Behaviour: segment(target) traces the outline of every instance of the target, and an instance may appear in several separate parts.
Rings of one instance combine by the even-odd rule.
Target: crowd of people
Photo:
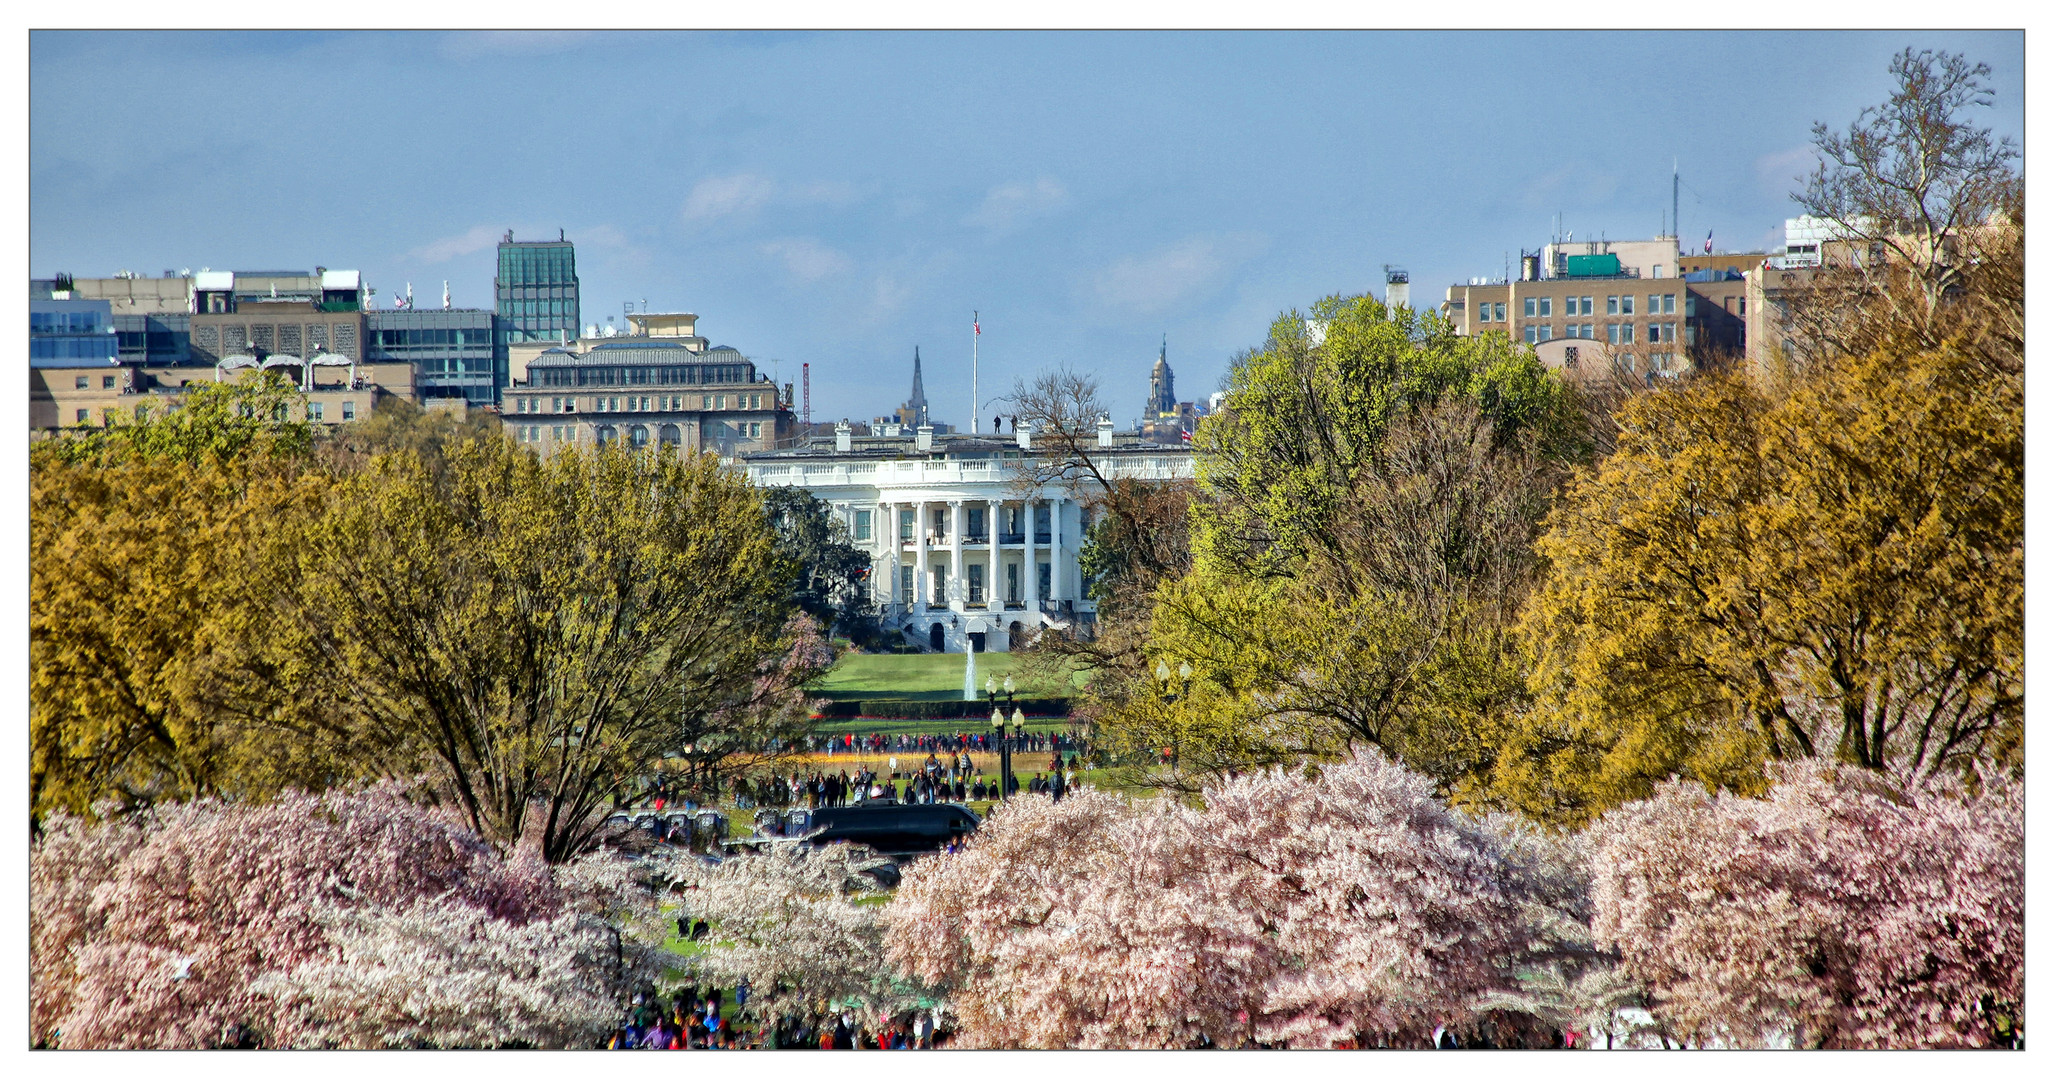
[[[922,735],[918,734],[852,733],[810,736],[807,748],[812,753],[832,756],[893,754],[994,753],[998,751],[998,739],[989,733],[956,732],[951,734]],[[1018,753],[1059,753],[1073,755],[1083,752],[1084,742],[1078,735],[1062,732],[1027,732],[1013,737],[1013,752]]]
[[[896,758],[888,762],[889,773],[867,767],[829,771],[796,772],[755,782],[751,789],[764,805],[812,810],[879,803],[920,804],[979,802],[1000,797],[1000,780],[975,769],[967,750],[941,757],[931,751],[924,760],[900,769]],[[1075,782],[1076,756],[1052,751],[1046,772],[1037,771],[1024,784],[1017,774],[1012,778],[1012,793],[1049,794],[1059,800]]]
[[[872,1017],[853,1009],[825,1009],[815,1016],[782,1016],[766,1027],[760,1023],[744,1023],[723,1012],[723,994],[711,989],[703,999],[692,986],[678,990],[667,1002],[652,988],[635,996],[627,1018],[606,1043],[607,1049],[765,1049],[928,1049],[946,1045],[950,1033],[938,1025],[935,1011],[926,1009],[884,1013]],[[747,985],[735,988],[735,1014],[747,1003]]]

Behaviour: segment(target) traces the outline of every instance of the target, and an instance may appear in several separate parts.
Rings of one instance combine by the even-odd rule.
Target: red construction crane
[[[810,415],[810,362],[802,363],[802,422],[810,429],[811,420]]]

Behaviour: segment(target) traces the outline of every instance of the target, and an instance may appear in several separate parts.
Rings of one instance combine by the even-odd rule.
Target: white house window
[[[872,524],[871,511],[865,510],[856,510],[854,516],[854,539],[860,541],[867,541],[872,539]]]

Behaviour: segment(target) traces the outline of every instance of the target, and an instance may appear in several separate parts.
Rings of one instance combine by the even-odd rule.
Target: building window
[[[342,412],[342,420],[347,421],[353,421],[355,418],[355,405],[353,401],[344,401],[341,406]]]
[[[75,376],[75,389],[87,389],[89,385],[88,377],[84,376]]]
[[[1621,333],[1620,334],[1621,339],[1620,343],[1624,345],[1630,345],[1634,343],[1635,339],[1635,329],[1634,324],[1628,323],[1624,324],[1620,324]]]
[[[1524,334],[1526,343],[1531,345],[1537,343],[1539,339],[1535,325],[1527,324],[1524,329]]]
[[[1606,324],[1608,344],[1615,345],[1619,344],[1619,326],[1615,322]]]
[[[1553,330],[1551,325],[1542,324],[1539,328],[1539,339],[1542,343],[1553,339]]]
[[[75,410],[75,422],[79,424],[84,424],[88,422],[89,414],[88,410],[82,408]]]
[[[1634,296],[1630,294],[1620,296],[1621,306],[1620,314],[1625,315],[1630,315],[1634,314]]]
[[[912,509],[901,509],[899,517],[899,536],[902,541],[910,541],[915,537],[916,511]]]
[[[1606,305],[1606,314],[1614,316],[1619,315],[1619,297],[1615,295],[1608,295]]]
[[[115,385],[115,377],[110,375],[102,376],[102,389],[112,389]]]
[[[1674,314],[1676,297],[1674,293],[1663,294],[1661,314]]]
[[[1579,362],[1579,351],[1577,347],[1567,347],[1564,351],[1564,367],[1570,369],[1576,369]]]
[[[1745,297],[1741,296],[1738,302],[1738,315],[1745,318],[1747,312],[1746,307],[1747,302]]]
[[[759,421],[750,423],[750,437],[753,439],[760,439],[762,425]]]
[[[1663,277],[1663,264],[1653,264],[1651,276],[1658,279]]]
[[[1541,297],[1539,300],[1539,316],[1545,318],[1552,317],[1553,312],[1552,297]]]
[[[320,402],[309,402],[307,406],[307,420],[311,422],[322,422],[324,418],[324,404]]]
[[[967,601],[972,604],[980,604],[985,603],[984,590],[984,578],[985,564],[978,562],[971,562],[966,565],[966,572],[968,591]]]
[[[868,510],[857,510],[854,514],[854,539],[858,541],[868,541],[872,539],[872,512]]]
[[[1524,315],[1529,318],[1537,316],[1537,301],[1532,296],[1524,299]]]

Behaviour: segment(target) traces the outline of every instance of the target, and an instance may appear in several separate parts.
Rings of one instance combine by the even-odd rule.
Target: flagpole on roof
[[[978,346],[981,330],[977,311],[973,309],[973,406],[971,416],[971,434],[978,434],[978,415],[981,409],[981,399],[979,395],[978,372]]]

